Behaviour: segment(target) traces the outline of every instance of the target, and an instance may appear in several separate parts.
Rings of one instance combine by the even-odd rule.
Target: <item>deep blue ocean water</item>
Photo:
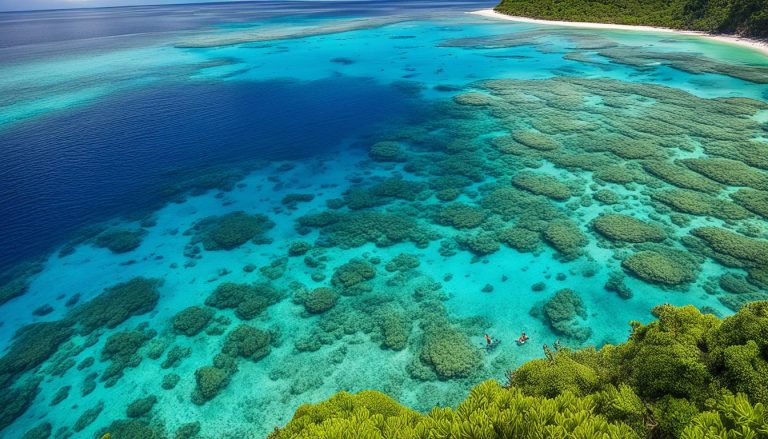
[[[63,240],[82,226],[119,215],[139,217],[165,201],[159,193],[168,173],[195,170],[202,172],[207,168],[257,160],[299,159],[326,152],[345,140],[388,118],[405,116],[411,109],[406,95],[394,87],[378,85],[364,78],[340,78],[305,82],[286,80],[189,84],[165,83],[119,93],[87,106],[24,121],[0,130],[3,158],[0,170],[3,180],[0,208],[0,266],[49,249],[51,244]]]
[[[161,176],[168,172],[243,161],[302,157],[320,153],[354,134],[348,127],[364,128],[408,111],[403,94],[390,86],[370,84],[365,77],[331,78],[309,82],[295,81],[288,72],[285,78],[229,83],[215,81],[191,84],[179,77],[171,77],[164,83],[122,92],[84,108],[76,107],[0,128],[0,146],[4,156],[0,168],[0,267],[7,267],[19,259],[35,257],[92,222],[157,206],[153,190],[164,183]],[[0,13],[0,63],[10,66],[77,54],[108,53],[166,39],[185,31],[247,25],[257,20],[324,19],[331,17],[380,16],[399,11],[415,14],[437,10],[469,10],[487,6],[487,2],[376,1],[372,2],[298,2],[262,1],[249,3],[111,8]],[[86,78],[62,78],[62,93],[88,84]],[[0,101],[12,105],[25,93],[24,88],[13,87]],[[56,63],[49,63],[48,74],[56,77]],[[3,79],[12,82],[11,73]],[[42,85],[43,94],[51,88]]]
[[[170,437],[183,425],[200,421],[202,438],[260,437],[287,421],[300,404],[322,400],[339,391],[382,390],[417,410],[458,403],[472,386],[543,355],[539,346],[557,341],[574,348],[624,342],[631,320],[650,321],[652,308],[660,303],[688,304],[725,317],[745,300],[720,286],[722,276],[736,276],[768,299],[763,287],[750,284],[743,269],[726,266],[681,242],[695,227],[714,226],[762,240],[768,239],[768,222],[734,204],[731,196],[739,187],[718,184],[703,198],[741,217],[729,220],[719,208],[693,214],[656,199],[681,183],[646,172],[648,162],[687,172],[680,159],[715,157],[742,158],[768,179],[760,161],[737,156],[745,144],[759,151],[768,140],[768,58],[747,48],[677,34],[563,28],[490,19],[465,12],[493,6],[484,1],[267,2],[0,13],[0,300],[0,362],[47,344],[14,336],[30,324],[52,322],[80,332],[52,342],[52,352],[20,371],[0,370],[0,393],[27,404],[0,404],[0,436],[16,438],[35,427],[52,430],[52,437],[99,437],[125,416],[129,402],[152,395],[158,403],[140,422]],[[197,370],[211,365],[231,333],[242,324],[270,332],[265,358],[236,358],[237,370],[210,401],[195,400]],[[142,290],[101,297],[106,289],[139,277],[156,280],[157,300],[85,335],[77,308],[113,300],[95,314],[112,315]],[[623,268],[622,261],[648,248],[669,256],[671,265],[692,257],[690,277],[672,286]],[[459,343],[441,357],[450,359],[470,352],[476,359],[471,370],[450,377],[422,359],[432,318]],[[665,234],[660,242],[635,243],[609,239],[596,231],[592,220],[604,214],[627,215],[655,225]],[[208,300],[223,283],[271,285],[270,305],[255,316]],[[565,332],[542,315],[541,306],[563,288],[573,289],[586,311],[573,317]],[[141,330],[146,337],[119,378],[112,377],[106,339],[134,334]],[[187,334],[174,327],[176,314],[195,305],[216,314],[198,334]],[[329,312],[310,312],[307,296],[321,286],[341,293]],[[375,272],[374,278],[348,289],[339,279],[355,260]],[[582,244],[571,253],[544,236],[551,225],[563,226]],[[226,250],[211,244],[212,225],[230,225],[218,237],[252,233]],[[253,216],[244,227],[221,221],[238,210]],[[504,342],[493,352],[483,350],[485,332]],[[135,232],[127,243],[109,241],[114,232]],[[162,365],[170,353],[189,352],[175,364]],[[533,341],[521,347],[512,342],[524,330]],[[108,229],[97,236],[80,234],[95,224]],[[618,278],[627,289],[620,294],[605,285]],[[50,403],[69,385],[71,394],[56,406]],[[160,386],[172,373],[179,376],[175,388]],[[385,335],[406,334],[400,346]]]

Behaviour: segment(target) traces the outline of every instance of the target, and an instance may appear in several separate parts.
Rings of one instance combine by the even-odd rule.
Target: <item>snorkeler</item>
[[[491,346],[493,342],[492,338],[487,334],[484,335],[484,336],[486,340],[487,344],[487,346]]]
[[[521,336],[517,339],[517,343],[522,345],[523,344],[529,339],[525,332],[522,332]]]

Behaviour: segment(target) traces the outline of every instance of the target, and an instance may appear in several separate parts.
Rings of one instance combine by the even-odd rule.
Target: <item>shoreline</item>
[[[519,16],[514,16],[501,13],[491,9],[485,9],[468,12],[471,14],[488,18],[519,22],[590,29],[602,29],[672,33],[683,35],[694,36],[706,38],[724,43],[727,43],[749,48],[768,56],[768,42],[735,36],[725,35],[715,35],[699,31],[681,30],[669,28],[649,26],[584,22],[562,21],[537,19]]]

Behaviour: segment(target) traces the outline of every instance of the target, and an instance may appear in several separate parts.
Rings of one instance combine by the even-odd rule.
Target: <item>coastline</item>
[[[667,28],[650,26],[632,25],[626,25],[602,23],[580,22],[546,20],[503,14],[491,9],[485,9],[469,12],[471,14],[481,16],[488,18],[505,20],[519,22],[580,28],[622,30],[637,31],[674,33],[682,35],[696,36],[710,39],[724,43],[728,43],[750,48],[761,53],[768,57],[768,42],[735,36],[723,35],[715,35],[697,31],[682,30]]]

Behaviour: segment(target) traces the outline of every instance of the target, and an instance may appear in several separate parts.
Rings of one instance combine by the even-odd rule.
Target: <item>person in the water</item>
[[[484,335],[484,336],[486,340],[487,344],[486,346],[489,347],[492,345],[493,341],[491,337],[487,334]]]
[[[524,331],[521,335],[517,340],[518,344],[524,344],[529,338]]]

